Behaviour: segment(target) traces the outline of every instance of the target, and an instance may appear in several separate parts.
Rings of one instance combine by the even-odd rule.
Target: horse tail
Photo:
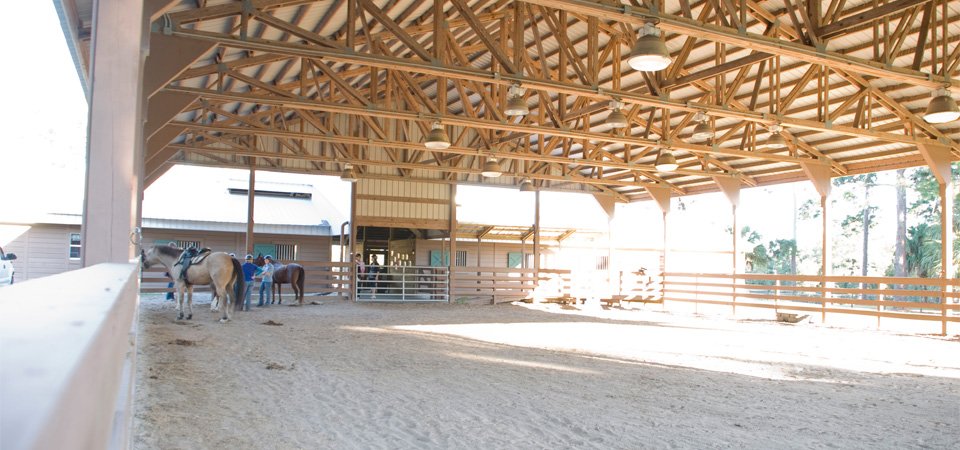
[[[298,278],[296,282],[299,289],[299,294],[301,303],[303,301],[304,291],[304,287],[305,271],[303,266],[298,266],[297,268]]]
[[[231,258],[233,267],[234,287],[234,310],[242,310],[244,301],[243,296],[245,284],[242,267],[236,258]]]

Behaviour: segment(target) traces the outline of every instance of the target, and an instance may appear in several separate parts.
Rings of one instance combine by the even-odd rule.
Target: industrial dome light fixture
[[[521,181],[518,189],[522,192],[532,192],[536,190],[531,179],[524,177]]]
[[[508,90],[508,99],[506,108],[503,112],[508,116],[523,116],[529,114],[529,109],[523,97],[525,89],[514,83]]]
[[[787,148],[787,142],[781,133],[782,129],[782,125],[776,124],[770,126],[769,130],[771,134],[760,147],[773,150],[781,150]]]
[[[490,157],[484,164],[481,174],[485,177],[491,178],[498,177],[502,175],[502,170],[497,159],[494,157]]]
[[[358,180],[356,172],[350,164],[346,164],[343,171],[341,174],[341,180],[346,181],[353,183],[357,182]]]
[[[440,122],[433,122],[431,131],[430,131],[424,144],[427,149],[445,149],[449,148],[451,144],[448,136]]]
[[[610,103],[610,107],[612,111],[606,119],[606,124],[612,128],[617,129],[624,128],[628,126],[627,118],[621,110],[623,104],[617,100],[612,100]]]
[[[647,22],[640,31],[640,34],[630,54],[628,61],[629,66],[634,69],[640,71],[653,72],[662,70],[669,66],[672,61],[670,54],[661,36],[661,31],[651,22]]]
[[[928,105],[924,114],[923,118],[926,122],[936,124],[945,123],[957,120],[960,116],[960,111],[956,102],[952,97],[950,91],[944,88],[940,88],[935,91],[934,96]]]
[[[698,112],[695,117],[696,125],[693,131],[692,137],[695,141],[699,142],[708,140],[714,137],[714,130],[710,127],[708,117],[702,112]]]
[[[655,162],[656,171],[668,173],[677,170],[679,166],[674,156],[671,151],[663,147],[658,153]]]

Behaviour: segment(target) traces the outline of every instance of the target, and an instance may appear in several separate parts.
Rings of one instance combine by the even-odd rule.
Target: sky
[[[37,20],[8,20],[0,30],[0,39],[5,60],[17,62],[15,70],[0,70],[0,81],[6,87],[0,125],[4,141],[0,156],[0,175],[6,195],[0,203],[0,221],[30,210],[81,212],[83,200],[87,121],[87,104],[52,1],[11,2],[7,10],[7,17],[29,17]],[[793,207],[816,197],[809,182],[792,184],[742,190],[738,226],[749,225],[763,235],[764,241],[796,236],[801,249],[819,247],[819,221],[801,222],[794,232]],[[730,204],[718,193],[673,200],[670,227],[672,241],[681,248],[729,249]],[[526,225],[533,223],[533,193],[519,193],[516,189],[477,188],[463,185],[458,191],[458,218],[465,222]],[[604,230],[607,224],[603,211],[589,195],[545,192],[541,196],[542,224],[546,227],[579,227]],[[652,201],[618,206],[613,228],[616,234],[632,238],[631,245],[638,247],[658,246],[663,232],[660,212]],[[892,240],[895,224],[891,210],[895,202],[890,175],[885,175],[874,196],[881,224],[873,235],[882,252],[892,253]],[[281,174],[282,179],[328,187],[331,202],[342,211],[349,212],[349,185],[333,177]],[[855,207],[836,194],[832,200],[833,220],[839,220]],[[171,171],[170,176],[198,170],[219,170],[181,167]],[[235,172],[220,172],[225,177],[243,177]],[[257,176],[264,181],[273,176],[265,174]],[[879,259],[890,259],[881,253]]]
[[[10,2],[5,12],[6,19],[0,30],[0,44],[5,61],[16,62],[0,70],[0,85],[5,86],[0,121],[4,144],[0,152],[0,178],[7,194],[0,205],[0,219],[16,210],[40,205],[57,207],[82,202],[86,145],[87,105],[79,78],[71,57],[52,0],[38,0],[26,2]]]

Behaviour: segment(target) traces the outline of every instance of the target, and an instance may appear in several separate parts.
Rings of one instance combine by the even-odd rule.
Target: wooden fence
[[[782,275],[740,274],[667,273],[664,280],[663,300],[670,301],[730,306],[734,314],[738,307],[761,308],[790,312],[819,314],[824,322],[828,313],[877,317],[878,328],[881,318],[889,318],[941,322],[941,334],[947,334],[947,322],[960,322],[957,286],[958,280],[914,278]]]
[[[948,322],[960,323],[960,280],[912,278],[783,275],[685,273],[677,272],[649,275],[640,272],[596,271],[580,272],[558,269],[541,269],[538,274],[532,269],[485,267],[455,267],[451,277],[450,286],[450,301],[480,301],[496,303],[536,298],[545,301],[574,302],[579,300],[596,299],[608,304],[627,302],[656,302],[667,301],[729,306],[734,314],[737,307],[764,308],[779,312],[819,314],[824,321],[828,313],[875,316],[879,325],[882,318],[941,322],[941,334],[946,334]],[[305,292],[309,295],[322,295],[326,298],[351,299],[351,263],[300,261],[306,272]],[[141,293],[170,292],[162,269],[144,270]],[[197,286],[196,291],[209,292],[209,286]],[[288,287],[284,292],[287,298],[293,294]]]
[[[308,295],[319,295],[329,299],[344,300],[350,299],[352,282],[352,263],[305,261],[296,261],[304,267],[305,275],[304,291]],[[168,285],[172,280],[165,275],[165,270],[160,265],[143,271],[140,293],[161,293],[172,292],[173,288]],[[293,299],[293,291],[287,283],[282,288],[283,298],[288,299]],[[198,285],[194,287],[194,292],[211,292],[210,286]],[[253,296],[257,295],[255,290]]]

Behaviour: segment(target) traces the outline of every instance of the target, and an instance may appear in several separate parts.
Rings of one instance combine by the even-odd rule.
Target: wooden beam
[[[812,182],[814,187],[823,198],[829,196],[832,186],[831,178],[832,174],[831,170],[829,166],[817,166],[802,164],[803,171],[807,178]]]
[[[776,117],[753,111],[732,110],[721,105],[686,102],[625,91],[604,90],[600,92],[592,87],[565,82],[504,74],[496,74],[475,68],[447,66],[388,56],[352,53],[331,49],[324,49],[287,43],[243,41],[230,36],[193,30],[179,29],[176,34],[225,43],[232,47],[245,48],[258,51],[287,53],[292,56],[304,56],[373,66],[444,77],[457,78],[491,84],[508,85],[518,82],[530,88],[603,100],[619,98],[623,103],[688,112],[703,111],[711,116],[733,118],[768,125],[778,123],[784,126],[859,137],[869,137],[877,140],[912,144],[918,139],[900,134],[878,132],[851,127],[827,124],[813,120],[803,120],[780,116]]]
[[[143,88],[146,96],[151,97],[172,81],[176,79],[193,64],[215,47],[215,44],[182,37],[153,32],[150,36],[150,50],[145,62],[143,78]]]
[[[901,12],[907,9],[933,1],[931,0],[899,0],[876,7],[870,8],[860,13],[848,16],[823,27],[820,31],[821,38],[829,39],[843,34],[853,27],[860,26]]]
[[[650,195],[657,203],[664,215],[670,211],[670,204],[671,190],[665,187],[653,186],[648,186],[646,189]]]
[[[182,93],[168,92],[164,91],[155,95],[148,100],[146,123],[143,127],[143,135],[145,139],[149,139],[155,133],[165,126],[177,115],[199,98],[195,95]]]
[[[960,81],[905,68],[887,66],[881,63],[858,58],[832,51],[821,50],[799,43],[759,35],[752,33],[741,33],[737,30],[709,23],[705,23],[670,14],[666,14],[644,7],[636,6],[626,10],[618,6],[585,0],[524,0],[530,3],[575,12],[589,16],[595,16],[603,20],[611,20],[639,26],[652,19],[658,20],[658,27],[664,31],[682,34],[768,53],[796,58],[811,63],[834,69],[840,69],[923,87],[936,88],[948,85],[960,88]]]

